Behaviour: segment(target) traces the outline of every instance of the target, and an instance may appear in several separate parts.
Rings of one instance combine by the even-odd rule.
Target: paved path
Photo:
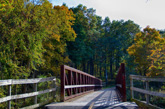
[[[77,99],[73,101],[67,102],[56,103],[52,103],[48,105],[44,106],[48,109],[106,109],[104,108],[108,109],[112,109],[110,108],[117,109],[136,109],[137,107],[138,106],[134,103],[128,102],[121,102],[121,99],[118,93],[115,89],[116,88],[109,88],[111,89],[107,89],[96,91],[92,93],[85,95],[80,98]]]

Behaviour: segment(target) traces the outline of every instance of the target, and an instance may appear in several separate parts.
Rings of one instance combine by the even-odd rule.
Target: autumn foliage
[[[137,66],[137,70],[139,74],[149,76],[165,76],[165,71],[164,73],[165,65],[165,38],[161,37],[161,36],[157,30],[147,27],[141,32],[137,33],[135,38],[134,40],[134,44],[127,49],[128,53],[133,56],[134,56],[135,61],[138,65]]]

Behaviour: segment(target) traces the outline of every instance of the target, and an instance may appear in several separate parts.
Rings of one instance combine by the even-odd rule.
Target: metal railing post
[[[65,91],[64,87],[65,83],[65,72],[64,65],[62,65],[61,68],[61,97],[60,98],[61,102],[63,102],[65,98],[64,99],[65,95]]]
[[[77,85],[77,72],[74,72],[73,76],[74,78],[75,85]],[[78,92],[78,88],[75,88],[75,94],[79,93]]]
[[[72,71],[70,69],[68,72],[68,76],[69,78],[68,79],[69,85],[72,85],[72,78],[73,80],[72,75]],[[72,87],[70,90],[70,95],[72,95]]]
[[[118,73],[116,79],[116,90],[117,88],[120,93],[122,98],[123,103],[124,102],[126,101],[126,84],[125,71],[125,64],[123,63],[121,63]]]

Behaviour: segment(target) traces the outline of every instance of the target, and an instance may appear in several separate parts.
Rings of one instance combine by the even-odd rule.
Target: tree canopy
[[[134,41],[135,43],[131,46],[128,49],[128,53],[133,56],[134,56],[135,60],[135,61],[138,65],[137,68],[137,72],[138,70],[139,74],[149,76],[165,76],[165,73],[163,69],[165,68],[165,54],[165,38],[162,38],[158,31],[154,29],[147,27],[141,32],[137,33],[135,38]]]
[[[126,21],[122,20],[112,20],[112,22],[108,16],[104,19],[96,14],[96,10],[92,8],[88,8],[81,4],[76,7],[68,8],[65,3],[61,6],[54,6],[47,0],[5,0],[0,2],[0,63],[1,79],[10,78],[22,78],[35,77],[38,75],[54,75],[59,76],[60,65],[65,64],[79,69],[106,80],[114,78],[121,62],[126,62],[130,69],[134,64],[140,75],[154,76],[163,74],[164,64],[164,37],[165,32],[161,29],[160,34],[157,30],[147,27],[141,33],[139,26],[130,20]]]

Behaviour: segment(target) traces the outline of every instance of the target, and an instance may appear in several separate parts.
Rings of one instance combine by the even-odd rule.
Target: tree
[[[137,66],[137,70],[140,75],[155,76],[161,75],[163,72],[164,64],[164,60],[161,59],[164,59],[164,46],[165,48],[164,38],[161,38],[159,32],[154,29],[147,27],[143,30],[143,31],[136,34],[136,36],[134,40],[135,43],[127,49],[128,53],[133,56],[134,56],[135,60],[135,61],[138,65]]]
[[[68,62],[69,60],[68,56],[66,54],[66,46],[67,46],[66,42],[73,41],[75,40],[76,36],[75,32],[72,27],[73,24],[75,19],[74,20],[74,15],[71,9],[70,11],[67,6],[54,6],[54,8],[51,3],[43,4],[43,12],[45,12],[45,18],[47,22],[45,22],[45,24],[47,35],[46,33],[47,37],[43,42],[43,45],[46,50],[46,51],[44,54],[44,59],[46,60],[44,65],[42,68],[42,69],[44,72],[48,72],[54,75],[59,76],[60,68],[59,66]],[[51,8],[53,7],[53,9]]]
[[[96,25],[97,21],[95,13],[95,10],[91,8],[89,9],[88,9],[84,6],[80,4],[75,8],[71,8],[75,15],[75,23],[73,26],[74,29],[77,35],[77,37],[75,40],[75,42],[68,42],[67,44],[67,48],[69,56],[69,57],[72,61],[74,63],[74,67],[81,67],[81,63],[82,63],[83,71],[89,72],[90,69],[90,72],[93,76],[94,68],[94,43],[98,36],[99,36],[99,32],[96,29]]]
[[[42,64],[43,60],[42,58],[42,54],[44,51],[42,45],[43,36],[44,32],[40,32],[43,31],[42,24],[36,19],[39,14],[37,12],[36,14],[37,10],[38,9],[34,10],[34,5],[30,3],[25,6],[27,7],[24,7],[24,1],[22,0],[17,0],[12,3],[13,8],[10,13],[6,12],[1,14],[1,28],[0,32],[1,36],[1,43],[0,41],[1,47],[0,51],[1,53],[1,62],[2,68],[1,66],[1,71],[3,71],[5,75],[4,78],[25,78],[29,76],[32,70],[36,70],[37,66]]]
[[[33,2],[29,1],[19,0],[6,0],[1,2],[2,4],[0,8],[2,8],[0,15],[0,44],[0,66],[1,76],[3,79],[12,78],[26,78],[30,76],[37,77],[36,73],[41,73],[44,71],[51,72],[52,75],[57,74],[60,68],[59,66],[64,63],[69,61],[68,57],[65,53],[66,47],[66,41],[74,41],[76,35],[72,27],[74,21],[73,12],[64,6],[57,6],[53,7],[49,1],[45,0],[33,0]]]

